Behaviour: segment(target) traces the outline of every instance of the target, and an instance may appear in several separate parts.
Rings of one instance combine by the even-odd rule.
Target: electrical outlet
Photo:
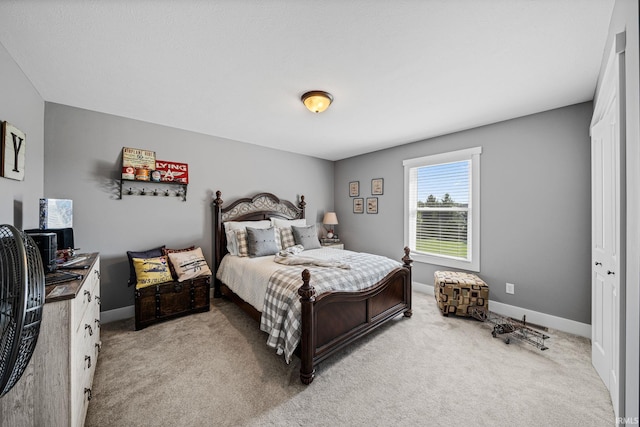
[[[509,294],[514,294],[515,292],[515,285],[512,283],[506,283],[506,293]]]

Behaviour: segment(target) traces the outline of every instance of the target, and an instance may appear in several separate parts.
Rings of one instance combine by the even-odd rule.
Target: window
[[[479,272],[479,252],[480,220],[479,216],[480,162],[481,147],[405,160],[403,163],[405,171],[405,244],[412,250],[412,257],[417,261]]]

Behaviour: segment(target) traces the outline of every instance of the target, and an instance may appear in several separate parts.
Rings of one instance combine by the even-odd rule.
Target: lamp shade
[[[323,219],[323,224],[328,225],[337,225],[338,223],[337,217],[335,212],[326,212]]]
[[[311,111],[315,113],[319,113],[325,111],[333,101],[333,97],[329,93],[322,91],[309,91],[302,95],[301,99],[305,106]]]

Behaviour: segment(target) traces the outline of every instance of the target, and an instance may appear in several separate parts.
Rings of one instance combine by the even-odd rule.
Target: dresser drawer
[[[85,417],[91,395],[91,387],[98,357],[100,341],[100,287],[98,262],[89,274],[81,291],[82,300],[75,306],[81,313],[77,322],[76,330],[72,332],[75,337],[72,341],[71,364],[72,387],[71,392],[73,419],[81,425]]]

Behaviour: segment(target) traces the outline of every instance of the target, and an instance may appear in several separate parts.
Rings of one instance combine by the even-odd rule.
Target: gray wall
[[[403,226],[403,160],[433,154],[478,146],[482,146],[481,165],[481,234],[480,276],[490,285],[490,299],[504,303],[590,324],[591,285],[590,280],[590,152],[589,126],[593,104],[589,102],[435,138],[339,161],[335,164],[335,204],[339,222],[338,231],[347,248],[372,252],[399,259],[404,245]],[[348,196],[348,182],[360,180],[360,195],[365,198],[371,194],[370,179],[384,177],[384,195],[378,196],[379,211],[377,215],[352,213],[352,198]],[[414,281],[425,284],[433,284],[433,272],[443,267],[414,262]],[[515,295],[505,294],[505,282],[515,283]]]
[[[8,121],[26,134],[25,180],[19,181],[0,177],[0,224],[11,224],[20,229],[38,227],[38,203],[43,194],[44,124],[44,101],[2,45],[0,44],[0,100],[0,121]]]
[[[615,35],[626,30],[625,70],[626,138],[626,188],[627,192],[626,275],[626,309],[623,332],[626,336],[625,348],[620,352],[622,357],[621,364],[624,369],[626,382],[624,393],[620,395],[620,416],[636,418],[640,415],[640,346],[639,342],[640,330],[640,195],[640,126],[640,77],[639,8],[637,0],[616,0],[609,29],[608,39],[603,57],[599,81],[603,76],[603,71],[612,48]]]
[[[318,159],[148,123],[52,103],[45,103],[45,178],[44,193],[47,198],[71,198],[74,203],[74,230],[76,246],[85,251],[101,253],[101,272],[102,311],[133,305],[133,289],[127,287],[128,269],[126,250],[143,250],[164,244],[168,247],[182,247],[193,244],[201,246],[207,258],[211,263],[211,200],[216,190],[222,191],[224,200],[228,201],[266,191],[295,202],[301,194],[307,199],[307,222],[320,222],[325,211],[333,207],[333,162]],[[188,163],[190,180],[187,201],[182,203],[177,197],[125,196],[118,201],[116,182],[121,170],[121,151],[123,146],[154,150],[158,159]]]

